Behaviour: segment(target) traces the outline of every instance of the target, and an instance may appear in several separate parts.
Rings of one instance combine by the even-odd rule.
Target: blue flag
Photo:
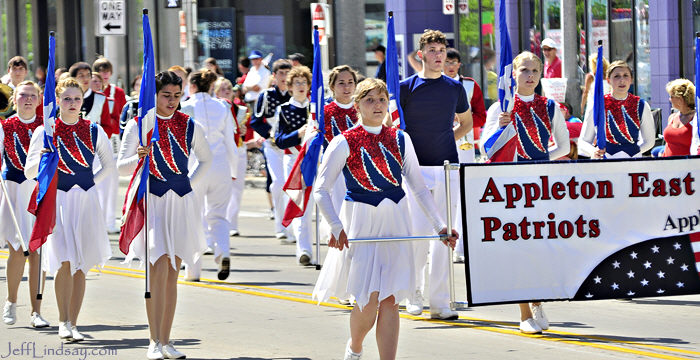
[[[389,94],[389,111],[393,123],[396,125],[398,121],[400,129],[405,129],[404,117],[402,109],[400,105],[400,95],[399,76],[398,55],[396,45],[394,23],[393,12],[389,12],[387,23],[387,37],[386,60],[386,77],[387,87]]]
[[[144,146],[143,136],[148,134],[149,130],[153,130],[149,144],[159,140],[157,118],[155,114],[156,89],[155,80],[155,67],[153,45],[148,14],[144,12],[142,20],[143,30],[144,56],[143,60],[144,68],[139,96],[138,116],[139,142],[141,146]],[[141,172],[141,179],[138,189],[138,195],[137,199],[140,200],[146,193],[147,184],[149,173],[150,156],[145,156],[143,165],[145,170]],[[148,125],[152,123],[152,127]]]
[[[55,91],[55,77],[54,73],[55,65],[55,37],[50,35],[49,42],[49,60],[47,68],[47,76],[45,85],[43,110],[44,116],[43,124],[44,126],[44,148],[51,149],[54,151],[44,153],[41,157],[37,179],[38,184],[37,203],[41,202],[52,180],[55,175],[59,160],[57,151],[53,143],[53,134],[55,123],[57,109]]]
[[[605,110],[604,97],[603,80],[604,76],[603,52],[602,45],[599,45],[597,51],[597,61],[594,86],[593,111],[593,118],[596,129],[596,144],[599,149],[606,149],[606,123]]]
[[[513,105],[515,82],[512,75],[513,68],[512,67],[513,58],[506,16],[506,1],[500,1],[499,13],[500,55],[498,91],[498,96],[500,103],[502,112],[508,112],[512,109]]]
[[[316,175],[319,156],[324,142],[325,127],[324,120],[324,108],[325,104],[324,97],[323,74],[322,73],[321,56],[318,30],[314,28],[314,56],[312,73],[311,92],[310,96],[311,100],[310,104],[312,116],[314,116],[318,126],[318,131],[314,137],[307,146],[306,153],[301,164],[301,172],[305,183],[308,187],[312,185]]]

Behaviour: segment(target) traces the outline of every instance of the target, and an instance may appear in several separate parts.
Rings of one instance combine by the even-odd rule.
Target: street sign
[[[125,0],[98,0],[97,15],[97,19],[96,23],[98,36],[117,35],[126,35],[126,9]]]
[[[450,15],[454,14],[456,0],[442,0],[442,10],[444,15]],[[469,13],[468,0],[459,0],[457,5],[460,14],[465,15]]]
[[[327,45],[327,37],[332,35],[331,27],[330,23],[331,19],[330,11],[330,7],[328,4],[320,3],[311,3],[312,27],[312,44],[313,42],[313,26],[318,26],[319,34],[319,41],[320,45]]]
[[[180,0],[166,0],[165,3],[165,8],[181,8],[182,6],[182,1]]]

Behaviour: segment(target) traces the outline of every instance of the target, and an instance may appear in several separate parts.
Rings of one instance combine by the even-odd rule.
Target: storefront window
[[[608,13],[608,0],[589,0],[588,23],[588,45],[589,53],[594,53],[597,48],[598,39],[603,41],[603,53],[606,58],[610,59],[609,44]]]
[[[651,100],[651,78],[650,55],[649,10],[649,0],[635,0],[636,24],[636,42],[635,46],[636,56],[636,63],[637,95],[647,100]]]
[[[543,39],[542,29],[543,27],[542,22],[540,0],[530,0],[528,9],[526,11],[529,13],[527,17],[530,19],[529,28],[529,46],[524,46],[524,50],[529,47],[529,50],[541,58],[543,55],[540,46]]]
[[[376,73],[377,68],[380,64],[376,58],[374,50],[378,44],[386,46],[386,16],[384,4],[382,0],[367,0],[365,3],[365,58],[367,69],[367,74],[372,75]],[[403,52],[402,45],[403,41],[401,36],[397,36],[397,52],[401,59]],[[399,73],[401,78],[405,78],[406,74],[401,66],[403,61],[399,60],[400,66]]]

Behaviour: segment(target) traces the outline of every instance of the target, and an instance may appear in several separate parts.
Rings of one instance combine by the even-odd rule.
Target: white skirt
[[[62,262],[69,261],[72,275],[78,270],[87,273],[93,266],[102,265],[111,257],[111,248],[104,222],[104,217],[95,186],[86,191],[76,186],[65,192],[58,189],[56,200],[57,204],[56,223],[52,234],[48,236],[47,242],[42,246],[44,266],[47,272],[55,275],[61,266]]]
[[[35,216],[28,212],[27,208],[33,191],[36,184],[35,180],[26,180],[21,184],[11,181],[6,180],[5,183],[7,187],[9,197],[9,201],[14,211],[22,235],[27,246],[27,248],[35,220]],[[0,192],[0,245],[5,241],[16,251],[22,247],[10,212],[8,203],[4,193]]]
[[[181,197],[170,189],[161,197],[148,193],[148,212],[149,260],[152,265],[163,255],[167,255],[172,267],[177,270],[175,257],[179,257],[186,264],[193,265],[207,248],[203,227],[202,210],[193,191]],[[142,230],[132,242],[125,262],[129,262],[135,258],[145,259],[144,234]]]
[[[373,292],[379,292],[379,302],[393,295],[396,304],[409,297],[415,290],[414,259],[411,243],[403,241],[377,243],[351,244],[349,248],[342,251],[330,249],[318,278],[312,297],[319,302],[328,300],[332,296],[345,299],[354,297],[360,309],[367,305]],[[411,229],[406,196],[397,204],[386,198],[376,207],[364,203],[344,201],[339,214],[348,238],[369,237],[401,237],[410,236]]]

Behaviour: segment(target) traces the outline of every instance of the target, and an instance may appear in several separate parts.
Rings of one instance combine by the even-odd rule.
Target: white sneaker
[[[275,236],[278,240],[286,239],[287,237],[286,233],[284,232],[278,232],[280,233],[276,233]]]
[[[239,236],[240,234],[238,230],[230,230],[230,231],[229,235],[233,237]]]
[[[11,303],[13,302],[6,301],[3,312],[3,322],[7,325],[11,325],[15,324],[16,320],[16,303]]]
[[[159,360],[163,359],[163,354],[161,344],[157,341],[152,341],[151,339],[147,352],[147,359],[152,360]]]
[[[549,322],[543,310],[543,307],[541,303],[539,306],[532,305],[532,309],[533,317],[535,321],[541,329],[542,330],[548,330],[549,326]]]
[[[71,339],[73,336],[71,329],[72,327],[70,321],[66,321],[68,322],[59,322],[58,329],[58,334],[59,338],[64,339]]]
[[[362,352],[358,353],[354,353],[351,349],[350,344],[351,346],[351,339],[349,339],[347,343],[345,351],[344,360],[360,360],[362,355]]]
[[[83,341],[85,338],[78,330],[76,326],[72,326],[71,329],[72,337],[72,341],[77,342]]]
[[[33,312],[31,316],[31,318],[30,323],[32,327],[37,328],[41,328],[48,327],[50,326],[49,322],[44,319],[41,315],[35,312]]]
[[[109,234],[116,234],[120,233],[120,228],[114,225],[112,225],[107,228],[108,235]]]
[[[269,211],[269,216],[268,216],[270,220],[274,220],[275,219],[275,215],[274,208],[271,208]]]
[[[338,302],[339,304],[347,306],[351,304],[352,302],[352,300],[350,299],[340,299],[339,297]]]
[[[173,345],[172,341],[166,345],[162,346],[162,353],[164,358],[171,359],[185,359],[186,355],[176,350]]]
[[[204,251],[203,255],[212,255],[214,254],[214,250],[210,247],[206,247],[208,248]]]
[[[538,324],[537,324],[533,318],[529,318],[529,319],[520,322],[520,332],[527,334],[535,334],[540,333],[543,331],[542,330]]]
[[[456,320],[460,317],[459,316],[457,312],[448,308],[444,308],[440,309],[436,309],[434,312],[431,308],[431,313],[430,315],[431,319],[450,320]]]
[[[465,256],[462,254],[455,253],[453,257],[453,262],[456,263],[464,263],[465,261]]]
[[[307,251],[303,251],[301,256],[299,258],[299,264],[304,265],[302,266],[307,266],[311,265],[311,253],[310,255]]]
[[[407,301],[406,310],[409,314],[418,316],[422,314],[423,308],[423,299],[422,294],[420,290],[417,290],[412,298]]]

